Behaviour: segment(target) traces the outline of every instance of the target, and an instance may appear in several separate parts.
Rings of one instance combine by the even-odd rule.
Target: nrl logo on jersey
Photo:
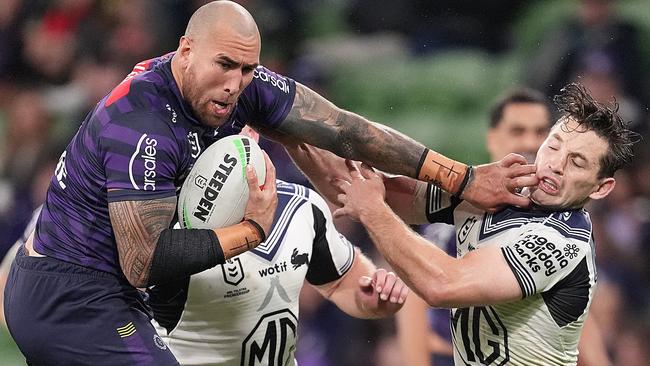
[[[244,277],[244,273],[242,264],[239,258],[233,258],[228,260],[221,266],[224,282],[233,286],[236,286],[243,281]]]

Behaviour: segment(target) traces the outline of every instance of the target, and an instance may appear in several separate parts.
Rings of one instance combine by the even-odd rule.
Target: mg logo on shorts
[[[221,266],[224,280],[228,284],[233,286],[237,286],[244,278],[244,274],[243,267],[239,258],[234,258],[228,260]]]
[[[293,359],[295,350],[297,327],[297,318],[288,308],[263,315],[249,334],[242,343],[241,366],[260,365],[285,365],[290,364]]]

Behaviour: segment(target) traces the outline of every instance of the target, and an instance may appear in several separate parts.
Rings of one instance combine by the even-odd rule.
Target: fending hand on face
[[[469,202],[473,205],[487,211],[493,212],[504,206],[509,205],[521,207],[528,207],[530,204],[530,199],[526,196],[520,194],[522,188],[538,185],[538,179],[535,175],[536,167],[532,164],[527,164],[526,160],[523,156],[512,153],[497,162],[481,165],[474,168],[472,180],[468,184],[461,197]]]

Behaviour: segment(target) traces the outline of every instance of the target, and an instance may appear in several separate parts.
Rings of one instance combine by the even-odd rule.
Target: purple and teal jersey
[[[275,128],[284,120],[292,106],[295,93],[295,82],[260,66],[254,72],[253,82],[243,91],[229,120],[217,129],[202,125],[193,115],[188,104],[183,100],[170,70],[173,53],[137,64],[132,73],[91,111],[61,156],[48,190],[44,206],[37,224],[34,244],[36,251],[54,258],[122,276],[108,209],[108,202],[160,199],[176,195],[193,164],[204,149],[219,138],[238,133],[247,122]]]

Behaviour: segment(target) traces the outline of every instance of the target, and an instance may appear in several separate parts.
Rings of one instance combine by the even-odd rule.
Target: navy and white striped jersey
[[[277,181],[278,203],[273,226],[267,240],[254,249],[230,259],[226,263],[187,278],[149,289],[149,302],[154,312],[154,325],[182,365],[293,365],[298,323],[300,291],[305,281],[315,285],[322,285],[339,279],[345,275],[355,260],[354,246],[335,229],[329,208],[321,196],[309,189],[299,185]]]
[[[591,223],[588,213],[583,209],[564,211],[546,211],[526,210],[510,207],[496,213],[487,213],[472,206],[468,203],[453,198],[431,185],[428,195],[427,215],[430,221],[454,223],[456,233],[457,257],[461,257],[473,250],[490,245],[499,246],[522,291],[523,297],[518,301],[495,305],[452,309],[451,326],[454,349],[455,364],[460,365],[576,365],[578,353],[577,347],[583,324],[594,293],[596,279],[595,254]]]

